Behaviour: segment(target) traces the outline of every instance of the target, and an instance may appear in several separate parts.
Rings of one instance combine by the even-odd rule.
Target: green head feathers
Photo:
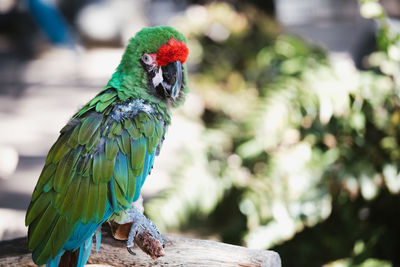
[[[120,64],[105,88],[115,87],[121,99],[132,97],[143,99],[165,106],[169,105],[176,106],[183,102],[185,94],[188,90],[187,81],[187,73],[185,63],[187,57],[188,51],[186,44],[186,38],[179,32],[173,28],[168,26],[156,26],[158,27],[145,28],[138,32],[134,38],[131,38],[123,56]],[[167,75],[177,70],[176,77]]]
[[[186,38],[179,32],[173,28],[169,26],[156,26],[158,27],[145,28],[138,32],[135,37],[130,39],[130,43],[127,48],[125,54],[129,53],[130,54],[134,54],[140,57],[144,53],[156,53],[161,46],[166,43],[172,38],[178,41],[186,43]]]

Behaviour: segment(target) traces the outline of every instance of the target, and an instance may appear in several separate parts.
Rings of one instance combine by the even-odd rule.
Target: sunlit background
[[[161,153],[143,189],[146,213],[163,232],[214,240],[260,249],[273,249],[280,254],[284,266],[400,266],[400,50],[399,46],[400,16],[400,2],[396,0],[254,0],[250,1],[150,0],[0,0],[0,240],[25,236],[24,215],[47,153],[61,129],[72,115],[104,86],[118,64],[128,39],[144,26],[170,25],[181,31],[188,39],[190,54],[188,65],[191,91],[184,106],[174,111],[172,123]]]

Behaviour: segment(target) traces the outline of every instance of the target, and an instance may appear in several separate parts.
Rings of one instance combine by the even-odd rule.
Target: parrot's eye
[[[143,53],[142,59],[143,63],[147,64],[148,65],[152,64],[153,63],[153,59],[149,54],[145,53],[144,55]]]

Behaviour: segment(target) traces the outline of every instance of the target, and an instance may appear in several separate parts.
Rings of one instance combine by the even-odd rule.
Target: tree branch
[[[162,257],[155,261],[145,254],[136,246],[133,251],[136,253],[136,256],[129,254],[125,246],[125,242],[114,239],[108,231],[103,231],[102,243],[99,252],[96,253],[94,246],[88,264],[99,264],[107,266],[201,266],[237,266],[248,267],[253,266],[280,267],[281,263],[279,255],[275,252],[248,249],[243,247],[225,244],[219,242],[202,240],[185,238],[172,235],[164,235],[166,256]],[[31,259],[31,254],[27,249],[27,238],[21,238],[12,240],[0,242],[0,266],[36,266]]]

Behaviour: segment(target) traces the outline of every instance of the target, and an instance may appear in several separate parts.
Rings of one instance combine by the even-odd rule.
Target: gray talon
[[[136,253],[135,252],[131,250],[131,247],[127,247],[128,252],[132,255],[136,255]]]

